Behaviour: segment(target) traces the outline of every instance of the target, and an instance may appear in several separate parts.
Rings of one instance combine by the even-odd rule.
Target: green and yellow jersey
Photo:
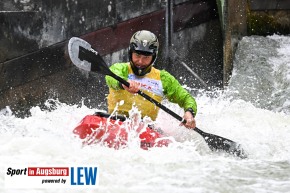
[[[131,67],[129,62],[127,63],[117,63],[111,66],[110,70],[117,75],[126,80],[133,80],[140,83],[140,87],[143,92],[159,102],[166,98],[171,102],[176,103],[185,110],[189,108],[193,109],[195,116],[197,111],[197,105],[195,99],[191,96],[189,92],[183,88],[180,84],[171,74],[164,70],[159,70],[153,67],[149,73],[141,77],[134,74]],[[141,111],[142,117],[147,116],[151,117],[152,120],[155,120],[158,114],[159,108],[154,104],[137,94],[133,94],[123,89],[119,82],[110,76],[106,76],[106,82],[109,87],[108,104],[108,112],[112,113],[118,103],[117,109],[118,113],[128,115],[129,110],[131,110],[133,105],[137,107]]]

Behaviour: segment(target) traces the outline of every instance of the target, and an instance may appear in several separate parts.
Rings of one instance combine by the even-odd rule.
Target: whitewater
[[[290,56],[290,37],[274,35],[266,37],[257,36],[245,37],[240,41],[235,57],[233,73],[228,86],[223,90],[208,91],[191,89],[198,103],[197,126],[204,131],[225,137],[241,144],[248,154],[248,159],[242,159],[221,153],[209,152],[195,132],[179,126],[179,122],[161,110],[158,116],[159,124],[175,137],[176,141],[168,147],[158,148],[153,148],[147,151],[140,149],[133,139],[125,149],[115,150],[100,145],[82,146],[81,141],[73,135],[72,131],[85,115],[91,114],[100,109],[91,109],[84,105],[79,106],[65,104],[52,99],[47,100],[46,107],[52,111],[42,110],[37,106],[30,109],[31,116],[24,118],[15,117],[8,106],[0,111],[0,192],[6,193],[63,192],[80,192],[125,193],[148,192],[154,193],[165,192],[185,193],[202,192],[211,193],[222,192],[247,193],[289,192],[290,188]],[[5,189],[5,175],[7,166],[18,164],[32,166],[61,165],[65,166],[78,165],[96,165],[100,168],[99,185],[96,189],[89,189],[82,191],[75,189],[66,190],[62,189]],[[175,105],[164,104],[182,116],[182,110]]]

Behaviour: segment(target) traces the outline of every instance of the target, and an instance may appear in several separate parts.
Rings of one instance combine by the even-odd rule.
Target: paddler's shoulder
[[[110,66],[112,67],[116,68],[114,67],[121,68],[126,68],[124,67],[128,68],[129,66],[129,62],[117,62],[119,63],[115,63]]]
[[[165,80],[163,81],[170,80],[174,80],[175,79],[173,75],[172,75],[167,71],[163,69],[161,70],[160,71],[160,76],[161,80]]]

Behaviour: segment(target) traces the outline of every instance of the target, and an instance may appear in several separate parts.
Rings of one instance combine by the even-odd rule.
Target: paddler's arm
[[[111,71],[115,74],[121,77],[122,79],[127,80],[128,78],[128,63],[114,63],[110,68]],[[119,81],[114,78],[110,76],[105,76],[106,82],[109,87],[116,90],[123,89],[122,85]]]
[[[194,117],[196,116],[197,110],[197,105],[195,100],[187,90],[183,88],[177,80],[170,74],[166,71],[161,69],[160,74],[162,83],[164,91],[165,96],[167,97],[170,102],[177,103],[180,107],[184,109],[185,113],[183,117],[187,122],[184,127],[190,128],[194,128],[196,127],[196,123]]]

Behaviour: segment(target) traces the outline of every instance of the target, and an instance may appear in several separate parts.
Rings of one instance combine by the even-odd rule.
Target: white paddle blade
[[[77,67],[86,71],[91,71],[91,63],[85,60],[81,61],[79,58],[79,48],[80,46],[89,50],[90,48],[91,50],[91,45],[87,42],[77,37],[72,37],[69,41],[68,46],[68,50],[70,58],[74,65],[78,66]]]

